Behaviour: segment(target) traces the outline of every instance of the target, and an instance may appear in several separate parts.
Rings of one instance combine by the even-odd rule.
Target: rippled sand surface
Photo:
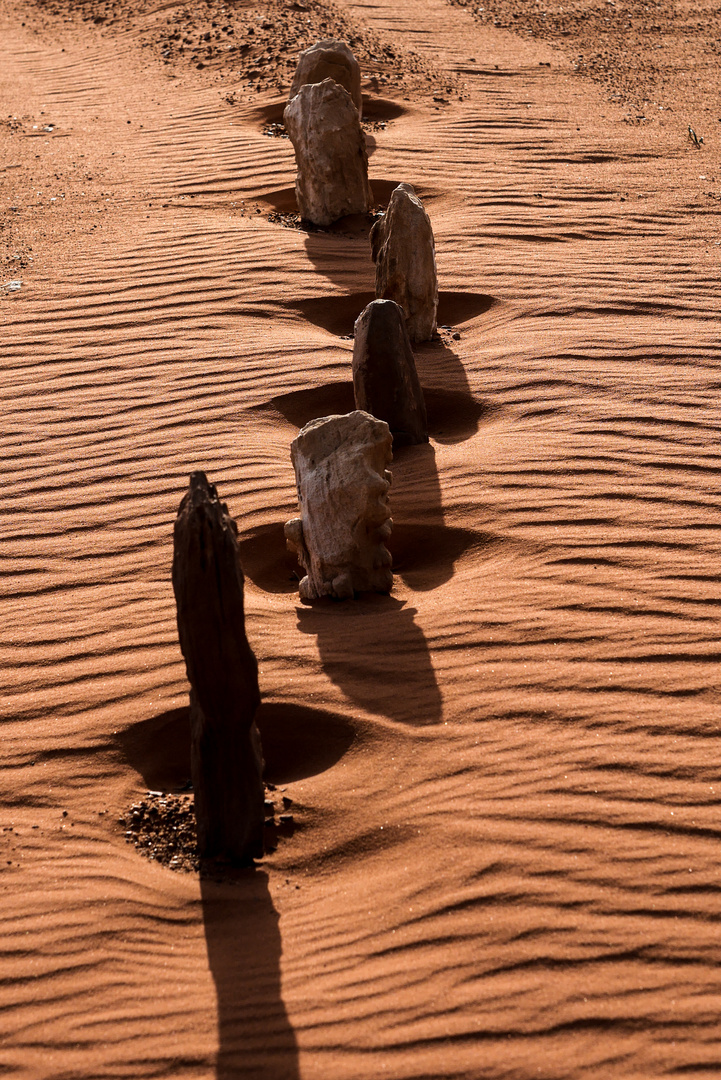
[[[296,506],[288,444],[307,419],[351,408],[352,321],[373,294],[373,267],[362,227],[317,234],[287,227],[295,168],[290,143],[262,132],[281,112],[283,93],[264,90],[226,101],[232,75],[169,67],[139,45],[137,25],[69,23],[5,1],[0,9],[0,187],[5,225],[0,302],[2,497],[0,633],[3,733],[0,1072],[19,1079],[182,1078],[336,1080],[624,1080],[721,1076],[719,993],[720,544],[718,139],[712,129],[701,149],[689,142],[682,102],[654,124],[632,124],[600,88],[575,76],[565,53],[492,27],[439,0],[342,5],[340,10],[435,66],[435,89],[394,95],[365,63],[371,175],[380,202],[399,181],[415,183],[434,221],[441,292],[441,338],[417,350],[432,431],[430,445],[400,450],[393,465],[393,596],[302,608],[281,528]],[[259,660],[268,776],[293,802],[296,833],[234,883],[174,872],[138,855],[118,819],[145,790],[178,791],[188,778],[187,691],[170,580],[173,521],[191,469],[203,467],[238,521],[246,580],[247,633]]]

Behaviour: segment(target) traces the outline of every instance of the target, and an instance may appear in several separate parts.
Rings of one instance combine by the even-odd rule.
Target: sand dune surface
[[[707,53],[695,71],[673,13],[663,8],[664,91],[644,99],[643,64],[657,42],[637,37],[636,82],[585,79],[560,24],[541,41],[530,4],[513,33],[509,5],[477,12],[439,0],[199,6],[0,2],[0,329],[3,480],[0,644],[3,732],[0,1072],[17,1080],[129,1078],[308,1080],[629,1080],[721,1076],[719,822],[720,764],[719,254],[718,87],[707,82]],[[414,183],[434,222],[440,287],[439,336],[415,353],[428,407],[430,443],[398,450],[393,461],[393,594],[303,607],[282,527],[297,508],[289,444],[308,419],[352,408],[352,323],[375,288],[365,219],[308,231],[295,214],[293,149],[278,126],[297,51],[329,31],[351,38],[361,61],[370,174],[378,209],[398,181]],[[246,586],[247,634],[259,660],[268,783],[294,821],[255,870],[200,875],[145,857],[126,834],[130,808],[152,792],[185,799],[189,772],[187,690],[170,579],[173,521],[191,469],[206,470],[238,523]],[[598,33],[599,12],[573,8],[584,34]]]

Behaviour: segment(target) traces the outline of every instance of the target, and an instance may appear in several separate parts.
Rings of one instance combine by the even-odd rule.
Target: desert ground
[[[0,397],[3,470],[0,619],[2,703],[0,1073],[15,1080],[643,1080],[721,1077],[721,722],[720,293],[721,109],[717,8],[668,2],[489,0],[490,7],[442,0],[170,2],[0,0]],[[310,418],[352,410],[352,323],[374,293],[374,269],[363,222],[312,231],[296,215],[293,150],[280,125],[298,52],[329,35],[348,41],[361,62],[370,175],[379,210],[397,182],[413,183],[433,220],[440,290],[439,337],[415,350],[429,413],[430,443],[398,450],[392,464],[393,593],[303,606],[282,526],[298,507],[289,444]],[[248,637],[258,659],[263,700],[258,713],[277,844],[252,870],[200,874],[180,842],[190,826],[188,693],[170,577],[174,520],[192,469],[204,469],[239,525]]]

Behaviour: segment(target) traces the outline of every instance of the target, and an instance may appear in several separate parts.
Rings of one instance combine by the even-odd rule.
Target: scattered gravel
[[[643,103],[657,110],[667,108],[669,102],[687,105],[683,94],[679,97],[679,78],[684,86],[691,86],[698,75],[706,85],[704,95],[716,94],[718,59],[721,48],[721,10],[716,4],[679,5],[669,0],[508,0],[448,0],[452,5],[467,8],[479,22],[513,32],[520,36],[550,42],[565,53],[573,71],[603,85],[618,102],[636,102],[636,108],[627,122],[642,123],[649,118],[638,106]],[[550,61],[540,61],[539,67],[551,67]]]
[[[126,841],[134,845],[140,854],[173,870],[187,872],[198,872],[202,869],[196,848],[196,832],[193,795],[189,794],[176,794],[148,791],[146,797],[131,806],[128,811],[118,818],[118,824],[124,828]],[[266,785],[265,810],[265,846],[267,855],[275,851],[279,839],[291,836],[295,829],[295,816],[287,812],[293,801],[287,796],[279,796],[274,786]],[[215,866],[213,873],[218,874]]]
[[[245,91],[287,91],[300,52],[322,38],[337,38],[347,42],[356,55],[375,92],[392,89],[416,96],[428,92],[461,93],[457,77],[441,72],[412,49],[401,49],[390,36],[371,30],[329,0],[311,0],[290,3],[286,0],[251,0],[239,7],[231,7],[222,0],[208,0],[202,5],[158,5],[145,0],[36,0],[35,9],[41,19],[83,20],[101,26],[104,33],[124,32],[132,26],[144,48],[169,70],[187,67],[245,84]]]

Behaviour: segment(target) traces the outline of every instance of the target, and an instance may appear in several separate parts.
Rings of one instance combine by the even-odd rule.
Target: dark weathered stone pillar
[[[388,300],[375,300],[364,309],[355,323],[352,371],[356,407],[388,423],[396,444],[409,443],[420,443],[428,441],[425,403],[402,310],[395,302]]]
[[[244,579],[239,560],[236,524],[202,471],[191,474],[189,489],[181,502],[174,530],[173,584],[176,600],[179,638],[190,684],[191,774],[194,789],[199,855],[206,858],[217,856],[246,864],[263,854],[264,796],[260,739],[254,718],[260,699],[257,661],[246,638],[244,622]]]

